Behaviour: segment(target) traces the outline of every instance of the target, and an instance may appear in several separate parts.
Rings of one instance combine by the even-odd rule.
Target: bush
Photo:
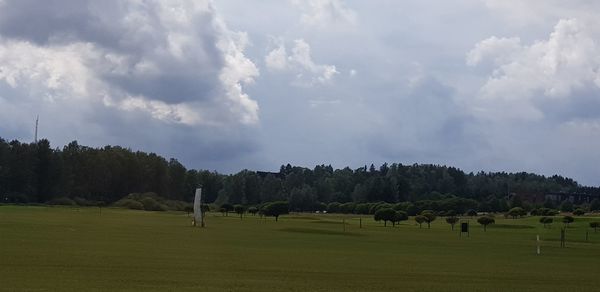
[[[569,224],[573,222],[574,222],[574,218],[571,216],[567,215],[562,218],[562,222],[564,223],[567,228]]]
[[[425,221],[428,225],[428,228],[430,228],[430,226],[433,221],[435,221],[436,217],[437,217],[433,211],[429,210],[425,210],[421,212],[421,216],[425,217]]]
[[[454,216],[451,216],[446,218],[446,222],[451,225],[451,229],[454,230],[454,225],[459,222],[459,218]]]
[[[73,206],[77,205],[76,202],[69,198],[65,197],[59,197],[61,198],[56,198],[51,200],[47,202],[47,204],[52,205],[60,205],[69,206]]]
[[[534,216],[554,216],[558,214],[558,211],[556,210],[543,207],[541,208],[535,209],[530,212],[531,215]]]
[[[485,216],[481,216],[483,217],[478,218],[477,222],[483,226],[484,228],[484,232],[486,231],[487,225],[496,223],[495,222],[495,219],[491,217]]]
[[[179,211],[185,211],[194,206],[192,204],[187,202],[175,200],[168,200],[159,196],[155,193],[151,192],[144,193],[131,193],[126,196],[112,205],[125,208],[134,209],[140,209],[152,211],[164,211],[168,210]],[[141,209],[139,205],[130,201],[134,201],[142,205]],[[96,202],[95,201],[96,205],[103,202]]]
[[[418,215],[414,217],[414,220],[419,224],[419,228],[423,227],[422,226],[422,222],[423,223],[427,221],[427,218],[424,216],[422,215]]]
[[[527,213],[523,208],[519,207],[514,207],[508,211],[508,215],[515,219],[518,217],[519,217],[527,215]]]
[[[240,214],[240,218],[242,218],[244,213],[246,212],[246,207],[242,205],[238,204],[236,205],[234,205],[234,210],[239,216]]]
[[[278,221],[278,217],[281,215],[290,213],[289,212],[289,203],[286,201],[275,201],[277,202],[272,202],[265,205],[261,209],[265,216],[271,216],[275,217],[275,221]]]
[[[384,208],[377,210],[374,215],[374,220],[377,221],[384,221],[384,226],[387,226],[387,221],[388,221],[392,222],[395,226],[395,221],[396,211],[395,211],[391,208]]]
[[[252,207],[249,207],[247,211],[249,211],[247,212],[253,215],[253,216],[257,214],[255,213],[258,213],[258,208],[254,206],[250,206]]]
[[[476,210],[472,209],[469,209],[466,213],[467,216],[469,216],[473,217],[478,215]]]
[[[362,204],[357,204],[355,210],[354,208],[354,213],[357,214],[361,214],[366,215],[369,213],[369,209],[370,207],[368,203],[360,203]]]
[[[76,197],[72,199],[74,200],[77,205],[82,206],[101,206],[105,204],[105,203],[101,201],[97,201],[89,200],[84,198],[78,197]]]
[[[585,211],[583,209],[579,208],[578,208],[574,210],[573,213],[573,214],[577,216],[581,216],[585,214]]]
[[[544,229],[545,227],[546,229],[547,225],[552,224],[553,220],[553,218],[551,217],[541,217],[539,221],[541,223],[544,225]]]
[[[393,205],[384,202],[380,202],[372,205],[369,210],[369,214],[373,214],[374,215],[378,210],[383,209],[392,209],[393,207]]]
[[[161,202],[160,198],[156,201],[166,206],[168,210],[179,211],[184,211],[186,208],[187,207],[191,206],[193,209],[193,204],[175,200],[166,200]]]
[[[395,222],[398,223],[402,221],[405,221],[409,219],[409,218],[406,212],[404,211],[396,211],[394,219]]]
[[[341,205],[340,204],[340,209],[341,213],[346,214],[350,214],[354,213],[355,207],[356,209],[356,204],[354,203],[345,203]]]
[[[315,204],[316,211],[326,211],[328,206],[324,203],[319,202]]]
[[[130,209],[138,210],[142,210],[144,209],[144,205],[141,203],[135,200],[131,199],[121,199],[113,204],[113,206]]]
[[[327,208],[327,212],[330,213],[338,213],[340,212],[340,208],[341,204],[337,202],[332,202],[328,204]]]
[[[167,206],[160,203],[151,197],[146,197],[142,199],[141,198],[140,202],[143,206],[143,209],[147,211],[165,211],[169,208]]]

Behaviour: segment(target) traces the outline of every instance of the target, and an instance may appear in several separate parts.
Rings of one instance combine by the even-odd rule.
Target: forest
[[[230,204],[257,205],[265,202],[288,201],[292,210],[315,210],[324,204],[380,202],[394,203],[409,202],[428,205],[432,202],[458,202],[466,207],[474,206],[481,211],[504,211],[515,203],[507,202],[508,194],[517,193],[577,192],[600,195],[600,188],[583,186],[572,179],[557,175],[549,177],[532,173],[480,172],[468,173],[451,166],[424,164],[405,165],[398,163],[364,166],[353,169],[349,167],[335,169],[330,165],[318,165],[313,168],[288,165],[282,165],[278,172],[243,170],[234,174],[222,174],[215,171],[187,168],[174,158],[167,159],[156,154],[133,150],[117,146],[107,146],[99,148],[83,146],[74,141],[60,149],[52,148],[48,140],[43,139],[35,143],[25,143],[14,140],[9,142],[0,138],[0,197],[3,203],[45,203],[58,198],[68,198],[110,204],[132,193],[155,193],[168,200],[192,202],[196,186],[203,185],[203,201],[217,205]]]

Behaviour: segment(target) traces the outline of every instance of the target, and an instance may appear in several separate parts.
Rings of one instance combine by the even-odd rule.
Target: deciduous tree
[[[453,216],[446,218],[446,222],[451,225],[451,229],[454,230],[454,228],[455,224],[460,220],[458,219],[460,218]]]
[[[477,222],[480,224],[484,227],[484,232],[485,232],[488,225],[495,223],[495,219],[491,217],[485,216],[483,216],[479,218],[478,217]]]

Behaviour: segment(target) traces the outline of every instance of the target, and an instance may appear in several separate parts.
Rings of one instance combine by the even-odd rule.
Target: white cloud
[[[253,82],[259,72],[255,64],[243,54],[249,41],[246,34],[229,30],[213,9],[211,1],[177,1],[165,2],[155,1],[141,2],[133,1],[108,1],[101,5],[96,2],[82,2],[70,8],[73,20],[82,23],[72,23],[65,29],[62,18],[54,16],[55,11],[50,6],[44,14],[43,26],[34,25],[24,30],[17,23],[35,13],[35,3],[12,1],[4,1],[0,37],[0,79],[13,88],[20,88],[37,93],[28,95],[32,100],[42,96],[52,96],[52,101],[75,98],[99,101],[106,106],[126,111],[140,111],[148,113],[152,118],[170,123],[198,125],[230,124],[234,123],[253,124],[258,122],[259,105],[244,92],[243,86]],[[92,19],[101,24],[91,23],[88,19]]]
[[[574,18],[592,20],[596,17],[600,7],[600,2],[596,1],[582,0],[572,0],[568,1],[558,0],[530,0],[526,1],[516,0],[481,0],[487,8],[507,19],[507,25],[517,25],[544,24],[550,21],[555,21],[559,19]]]
[[[318,27],[325,27],[335,25],[355,25],[357,20],[356,12],[346,6],[342,0],[310,0],[306,1],[300,0],[292,0],[293,4],[300,8],[302,12],[301,17],[301,22],[306,25]]]
[[[297,75],[294,84],[298,85],[307,86],[317,84],[324,84],[329,82],[339,73],[334,65],[320,64],[315,63],[312,58],[310,45],[302,39],[294,40],[294,46],[292,47],[291,54],[287,55],[284,44],[281,44],[276,48],[269,52],[265,58],[265,63],[268,69],[275,71],[289,71]]]
[[[286,50],[283,44],[278,47],[274,49],[265,57],[265,61],[267,68],[275,70],[283,70],[287,68],[287,55]]]
[[[495,65],[500,65],[509,61],[510,59],[515,57],[515,53],[519,52],[522,48],[520,39],[518,37],[508,38],[498,38],[493,36],[476,44],[475,48],[467,54],[467,65],[474,66],[487,59],[492,59]]]
[[[532,101],[544,97],[548,99],[571,97],[573,91],[591,86],[600,86],[600,45],[596,41],[600,36],[597,26],[593,23],[576,19],[559,20],[547,40],[538,41],[530,45],[522,45],[518,38],[500,38],[492,37],[477,44],[473,50],[468,53],[466,62],[470,65],[476,65],[486,60],[491,59],[496,67],[480,91],[480,97],[488,101],[501,102],[483,105],[489,109],[493,107],[501,113],[512,112],[515,117],[539,119],[544,115]]]

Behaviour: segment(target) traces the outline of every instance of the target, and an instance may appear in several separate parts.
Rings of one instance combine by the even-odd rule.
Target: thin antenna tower
[[[38,129],[39,115],[37,115],[36,118],[35,129],[34,142],[37,143],[38,141]]]

